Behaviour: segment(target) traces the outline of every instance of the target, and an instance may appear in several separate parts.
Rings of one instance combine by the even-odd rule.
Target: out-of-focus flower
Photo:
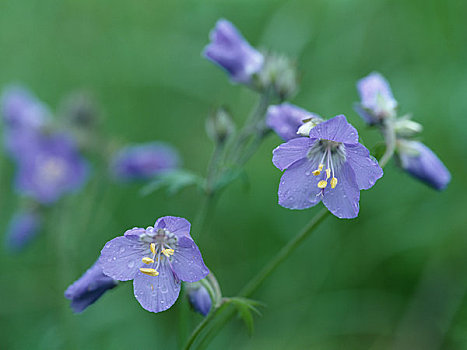
[[[42,220],[39,214],[35,210],[28,209],[19,212],[15,214],[10,222],[7,232],[6,239],[6,244],[9,250],[17,252],[21,250],[31,242],[37,235],[41,229],[42,225]]]
[[[113,158],[111,164],[111,170],[113,174],[118,180],[125,181],[144,179],[149,179],[161,172],[177,168],[180,162],[178,152],[170,145],[158,142],[147,143],[125,147],[116,153]]]
[[[263,55],[253,48],[249,44],[231,22],[224,19],[217,20],[215,28],[210,33],[210,38],[211,42],[207,45],[203,53],[205,57],[225,70],[229,74],[230,78],[233,82],[249,84],[251,80],[252,76],[262,68],[264,59]]]
[[[261,90],[271,89],[272,88],[275,93],[282,101],[294,95],[297,90],[298,85],[297,80],[297,71],[295,63],[285,56],[276,54],[266,54],[264,64],[262,68],[258,73],[258,85]]]
[[[353,218],[358,215],[360,190],[371,188],[384,173],[375,159],[371,157],[368,150],[358,142],[358,134],[355,128],[349,124],[344,116],[340,115],[319,124],[311,129],[309,138],[303,137],[293,139],[277,147],[273,152],[273,162],[276,167],[285,171],[281,179],[278,193],[280,206],[292,209],[303,209],[314,206],[322,200],[325,206],[336,216],[340,218]]]
[[[119,282],[103,274],[102,269],[98,263],[96,262],[76,281],[68,287],[65,293],[65,297],[71,301],[70,306],[74,312],[79,313],[85,310],[90,305],[97,301],[106,291],[115,287]]]
[[[99,262],[105,274],[119,281],[134,280],[134,295],[144,309],[153,312],[165,311],[173,305],[179,296],[181,280],[188,282],[196,282],[206,277],[209,272],[203,261],[200,251],[190,236],[190,223],[182,218],[166,216],[158,219],[153,227],[144,228],[134,228],[125,232],[124,236],[118,237],[106,243],[101,252]]]
[[[39,134],[34,137],[25,139],[21,148],[24,152],[18,156],[18,170],[16,178],[16,188],[22,193],[32,197],[39,202],[43,204],[50,204],[56,201],[64,194],[78,190],[86,181],[88,176],[88,165],[77,149],[75,144],[69,135],[55,133],[51,134],[46,133]]]
[[[195,311],[205,316],[209,313],[212,303],[209,293],[205,287],[199,283],[190,283],[186,285],[188,299],[190,304]]]
[[[390,87],[385,78],[381,74],[374,72],[358,81],[357,87],[361,100],[360,104],[356,105],[355,109],[366,122],[371,125],[381,123],[384,119],[395,116],[397,106],[397,102],[394,98]]]
[[[409,137],[413,137],[418,134],[422,132],[423,128],[424,127],[420,124],[414,121],[410,120],[410,116],[405,116],[407,117],[402,117],[394,120],[394,130],[397,136],[405,138]]]
[[[266,116],[266,125],[276,132],[280,137],[286,141],[300,136],[308,136],[311,129],[324,120],[318,115],[307,111],[289,103],[283,103],[279,105],[273,105],[268,108]],[[304,135],[301,132],[299,135],[299,128],[304,126],[301,131],[303,132],[309,131]]]
[[[451,175],[449,171],[437,156],[426,146],[422,142],[407,140],[398,140],[397,145],[397,153],[400,166],[407,172],[424,183],[438,190],[443,190],[451,180]]]
[[[235,126],[229,114],[226,109],[221,107],[216,110],[206,121],[206,129],[207,133],[211,140],[218,144],[224,144],[229,137],[233,134],[235,130]]]

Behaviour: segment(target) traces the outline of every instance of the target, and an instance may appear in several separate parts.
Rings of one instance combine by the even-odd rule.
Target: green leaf
[[[156,191],[165,187],[168,195],[174,195],[182,189],[189,186],[195,185],[202,188],[204,179],[198,175],[190,171],[183,169],[177,169],[164,172],[158,175],[148,184],[141,189],[140,193],[144,196],[148,195]]]
[[[251,337],[254,330],[254,325],[253,312],[257,314],[257,315],[261,315],[260,311],[257,308],[257,306],[262,305],[258,302],[253,300],[239,297],[235,297],[233,298],[229,298],[229,300],[237,310],[240,317],[242,319],[246,326]]]

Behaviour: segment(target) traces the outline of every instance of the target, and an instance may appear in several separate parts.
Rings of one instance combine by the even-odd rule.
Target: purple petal
[[[141,264],[141,260],[145,255],[149,256],[149,245],[143,246],[135,236],[128,236],[126,237],[118,237],[106,243],[101,252],[99,263],[104,273],[105,274],[117,280],[124,281],[133,279],[138,272]]]
[[[394,109],[397,107],[397,102],[394,98],[390,87],[387,81],[381,74],[374,72],[358,81],[357,87],[361,100],[361,106],[371,112],[371,114],[377,119],[392,114]]]
[[[283,139],[287,141],[301,136],[297,134],[298,128],[304,123],[301,121],[308,119],[321,119],[321,117],[289,103],[283,103],[280,105],[275,105],[269,106],[266,116],[266,124],[273,130]]]
[[[158,312],[165,311],[173,305],[179,296],[181,282],[175,276],[168,263],[163,263],[159,268],[159,276],[149,276],[139,272],[134,279],[134,295],[143,308],[151,312]]]
[[[333,189],[329,185],[324,191],[323,203],[331,212],[331,213],[340,218],[353,218],[357,216],[359,211],[359,200],[360,194],[358,185],[355,179],[355,175],[350,165],[346,161],[336,169],[335,177],[336,177],[338,181],[337,186]]]
[[[377,180],[383,176],[383,171],[376,160],[372,157],[370,155],[369,151],[365,147],[358,143],[358,144],[349,145],[345,145],[345,149],[347,161],[352,168],[354,172],[356,181],[360,190],[365,189],[365,190],[370,188],[374,185]]]
[[[299,160],[307,157],[307,153],[316,141],[315,139],[311,139],[306,137],[301,137],[294,139],[290,140],[286,143],[282,144],[273,150],[273,163],[276,167],[282,171],[290,166],[294,163]]]
[[[143,228],[134,227],[134,228],[127,230],[124,234],[124,236],[128,236],[129,237],[134,236],[138,237],[146,233],[146,230]]]
[[[449,171],[433,151],[422,143],[415,141],[400,141],[401,146],[399,149],[399,157],[402,168],[415,177],[432,187],[438,190],[444,189],[451,180],[451,175]]]
[[[17,252],[21,251],[26,246],[35,238],[40,231],[42,227],[42,219],[38,212],[31,210],[24,210],[16,213],[10,222],[8,228],[6,238],[7,247],[11,250]]]
[[[319,124],[313,128],[310,132],[310,138],[316,138],[345,143],[354,144],[358,142],[358,132],[352,125],[348,123],[344,115],[340,115]]]
[[[188,284],[187,288],[189,301],[194,310],[204,316],[208,314],[211,309],[212,303],[209,293],[205,287],[199,284],[197,287],[191,287]]]
[[[311,173],[318,168],[319,160],[315,159],[312,160],[305,158],[294,163],[286,170],[281,179],[278,192],[279,200],[279,204],[284,207],[291,209],[304,209],[315,205],[322,199],[318,196],[320,190],[317,186],[318,182],[322,179],[322,176],[315,176]]]
[[[181,237],[178,241],[178,245],[173,256],[172,264],[173,270],[179,279],[188,282],[195,282],[200,280],[207,276],[209,272],[208,268],[205,265],[200,252],[194,241],[186,237]]]
[[[162,228],[164,228],[178,237],[190,237],[190,230],[191,224],[185,219],[180,217],[166,216],[158,219],[154,226],[156,230]]]

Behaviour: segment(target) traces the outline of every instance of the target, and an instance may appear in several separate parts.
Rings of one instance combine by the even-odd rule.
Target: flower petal
[[[365,189],[365,190],[370,188],[374,185],[377,180],[383,176],[383,171],[376,160],[370,156],[368,149],[358,143],[351,145],[345,145],[345,149],[347,161],[352,168],[354,172],[356,181],[360,190]]]
[[[117,237],[107,243],[101,251],[101,255],[99,259],[99,263],[103,270],[104,274],[117,280],[124,281],[133,279],[138,271],[143,256],[149,252],[149,245],[146,247],[140,243],[135,236],[128,236],[126,237]]]
[[[316,141],[315,139],[311,139],[306,137],[299,137],[282,144],[273,150],[273,162],[276,167],[281,170],[287,169],[290,166],[297,161],[303,158],[306,158],[308,152],[313,145]]]
[[[208,268],[205,265],[200,252],[194,241],[186,237],[181,237],[178,241],[178,245],[173,256],[172,264],[173,270],[179,279],[188,282],[195,282],[200,280],[207,276],[209,272]]]
[[[124,234],[124,236],[129,236],[127,237],[136,236],[138,237],[141,236],[141,235],[146,233],[146,230],[142,228],[134,227],[134,228],[127,230]]]
[[[151,312],[158,312],[165,311],[173,305],[179,296],[181,282],[175,276],[168,263],[162,263],[159,268],[159,276],[149,276],[139,272],[134,279],[134,295],[143,308]]]
[[[340,218],[353,218],[357,216],[359,211],[359,200],[360,194],[358,185],[355,179],[355,175],[350,165],[345,161],[336,171],[335,176],[338,181],[337,186],[333,189],[329,186],[324,190],[323,203],[331,212],[331,213]]]
[[[186,219],[178,217],[169,216],[165,216],[158,219],[154,226],[156,230],[162,228],[164,228],[178,237],[190,237],[190,229],[191,225]]]
[[[317,169],[319,161],[320,160],[304,158],[294,163],[286,170],[281,179],[278,192],[279,200],[279,204],[284,207],[291,209],[304,209],[316,205],[321,200],[321,196],[317,196],[321,190],[317,186],[318,182],[322,179],[322,176],[314,176],[311,172]]]
[[[352,125],[348,123],[344,115],[339,115],[335,117],[319,124],[310,130],[309,138],[316,138],[345,143],[354,144],[358,142],[358,132]]]

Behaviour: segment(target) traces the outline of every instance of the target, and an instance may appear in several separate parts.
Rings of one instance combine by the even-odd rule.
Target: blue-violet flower
[[[150,179],[162,171],[174,169],[179,165],[180,159],[177,151],[169,145],[158,142],[152,142],[143,144],[128,146],[122,149],[115,154],[112,161],[111,169],[115,177],[122,181],[126,181],[144,179]]]
[[[405,140],[401,139],[397,141],[398,146],[397,148],[398,152],[397,153],[400,166],[411,175],[437,190],[443,190],[451,180],[451,175],[449,171],[433,151],[422,143],[417,141]]]
[[[248,84],[254,74],[261,70],[264,60],[263,55],[253,48],[249,44],[231,22],[224,19],[217,20],[215,28],[210,33],[210,38],[211,42],[206,47],[203,53],[205,57],[225,70],[229,75],[233,82]]]
[[[190,304],[195,311],[205,316],[209,313],[212,303],[209,293],[206,288],[202,285],[198,283],[188,284],[187,287],[188,299]]]
[[[340,218],[353,218],[358,215],[360,190],[371,188],[384,173],[375,159],[371,157],[368,150],[358,142],[358,134],[355,128],[349,124],[342,114],[317,125],[311,129],[309,136],[293,139],[277,147],[273,152],[273,162],[276,167],[285,171],[281,179],[278,193],[280,206],[292,209],[303,209],[314,206],[322,200],[325,206],[336,216]]]
[[[376,72],[374,72],[358,81],[357,87],[361,100],[360,104],[356,105],[355,109],[366,122],[371,125],[380,123],[386,118],[392,117],[396,115],[397,102],[394,98],[389,84],[383,76]]]
[[[282,103],[281,105],[269,105],[266,116],[266,125],[270,128],[285,141],[302,136],[308,136],[310,129],[324,120],[319,115],[309,112],[290,103]]]
[[[190,236],[190,224],[186,219],[175,217],[167,216],[158,219],[153,227],[144,228],[134,228],[125,232],[124,236],[118,237],[108,242],[101,251],[99,262],[105,275],[121,281],[133,280],[134,294],[142,307],[151,312],[160,312],[168,309],[174,304],[179,295],[181,281],[196,282],[206,277],[209,272],[203,261],[200,251]]]
[[[34,210],[24,210],[15,214],[11,220],[7,231],[6,240],[6,244],[9,249],[16,252],[21,250],[33,240],[37,235],[41,229],[42,225],[42,220],[39,214]]]
[[[119,282],[103,274],[101,266],[96,262],[76,281],[68,287],[65,293],[65,297],[71,301],[70,306],[74,312],[79,313],[85,310],[90,305],[97,301],[106,291],[115,287]]]

